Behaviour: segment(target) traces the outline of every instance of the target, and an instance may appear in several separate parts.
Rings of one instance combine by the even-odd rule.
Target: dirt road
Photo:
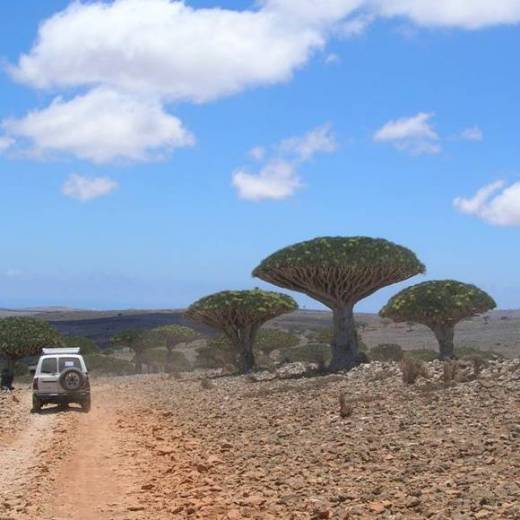
[[[93,382],[93,405],[90,413],[84,413],[73,405],[64,410],[51,406],[44,408],[41,414],[30,414],[30,390],[15,393],[16,407],[6,395],[2,403],[9,403],[13,409],[12,434],[0,436],[0,520],[132,520],[184,518],[239,518],[231,502],[232,495],[222,497],[222,487],[208,473],[210,465],[216,468],[221,459],[208,457],[198,440],[177,426],[174,414],[146,393],[149,383],[147,377],[122,378],[107,382]],[[160,389],[160,378],[154,381],[153,393]]]
[[[85,520],[132,518],[132,509],[139,510],[138,495],[139,485],[137,459],[128,456],[128,435],[123,440],[118,423],[121,412],[117,407],[113,392],[107,392],[107,385],[98,385],[94,392],[95,406],[90,414],[85,414],[78,408],[71,407],[66,410],[50,407],[45,408],[41,414],[31,414],[24,418],[24,427],[17,437],[5,443],[0,454],[0,466],[5,468],[0,476],[0,508],[3,519],[33,518],[58,520],[75,518]],[[30,393],[26,392],[19,397],[26,410],[30,410]]]

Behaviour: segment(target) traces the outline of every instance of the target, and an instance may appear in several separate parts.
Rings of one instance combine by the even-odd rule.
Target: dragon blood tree
[[[190,306],[185,315],[191,319],[205,324],[221,331],[228,339],[234,348],[238,367],[242,373],[246,373],[254,369],[255,363],[253,347],[259,328],[267,321],[285,313],[291,312],[297,309],[297,303],[289,296],[278,293],[254,289],[255,290],[232,291],[224,291],[207,296],[199,300]]]
[[[412,321],[425,325],[431,329],[435,335],[439,344],[440,359],[450,359],[454,357],[454,330],[457,323],[464,319],[490,310],[496,307],[495,301],[485,292],[475,286],[452,280],[440,280],[421,283],[403,290],[391,298],[379,313],[381,317],[389,318],[396,322]]]
[[[425,271],[425,267],[410,250],[383,239],[377,239],[366,237],[322,237],[292,245],[276,252],[261,262],[253,271],[253,275],[278,286],[304,293],[332,309],[333,313],[332,357],[329,369],[333,371],[352,368],[357,363],[358,351],[358,341],[353,312],[354,305],[360,300],[370,295],[381,288],[409,278]]]
[[[173,360],[173,348],[182,343],[187,343],[193,341],[199,337],[199,334],[194,330],[188,327],[179,325],[164,325],[153,329],[148,332],[149,339],[153,342],[157,342],[165,346],[167,350],[166,361],[166,366],[167,368],[171,367]]]
[[[147,336],[146,331],[139,329],[127,329],[115,335],[111,338],[111,344],[115,347],[125,347],[131,349],[134,353],[134,364],[136,373],[142,373],[144,357],[145,351],[153,346]]]
[[[11,317],[0,320],[0,357],[4,357],[7,361],[8,369],[12,370],[16,361],[21,358],[28,356],[34,356],[39,354],[41,348],[45,347],[62,346],[62,338],[58,331],[47,322],[43,320],[29,317]]]

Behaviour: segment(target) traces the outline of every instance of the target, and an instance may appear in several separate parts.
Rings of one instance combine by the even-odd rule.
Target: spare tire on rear
[[[83,385],[84,381],[84,377],[82,373],[79,369],[71,367],[66,369],[61,373],[59,378],[59,382],[62,388],[67,391],[76,391],[80,390]]]

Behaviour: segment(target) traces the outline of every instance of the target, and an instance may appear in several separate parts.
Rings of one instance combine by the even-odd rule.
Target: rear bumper
[[[81,391],[79,392],[55,394],[57,393],[44,393],[34,392],[33,395],[41,401],[48,403],[58,403],[80,402],[90,397],[90,391]]]

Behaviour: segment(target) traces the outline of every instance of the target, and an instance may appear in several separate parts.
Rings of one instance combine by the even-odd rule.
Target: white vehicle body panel
[[[38,389],[37,393],[40,395],[48,394],[52,395],[65,394],[66,392],[59,383],[60,373],[69,366],[75,366],[81,370],[83,374],[87,374],[87,369],[84,361],[81,355],[77,354],[69,354],[62,351],[68,349],[51,349],[54,350],[59,350],[60,354],[43,354],[40,358],[37,365],[34,377],[38,379]]]

